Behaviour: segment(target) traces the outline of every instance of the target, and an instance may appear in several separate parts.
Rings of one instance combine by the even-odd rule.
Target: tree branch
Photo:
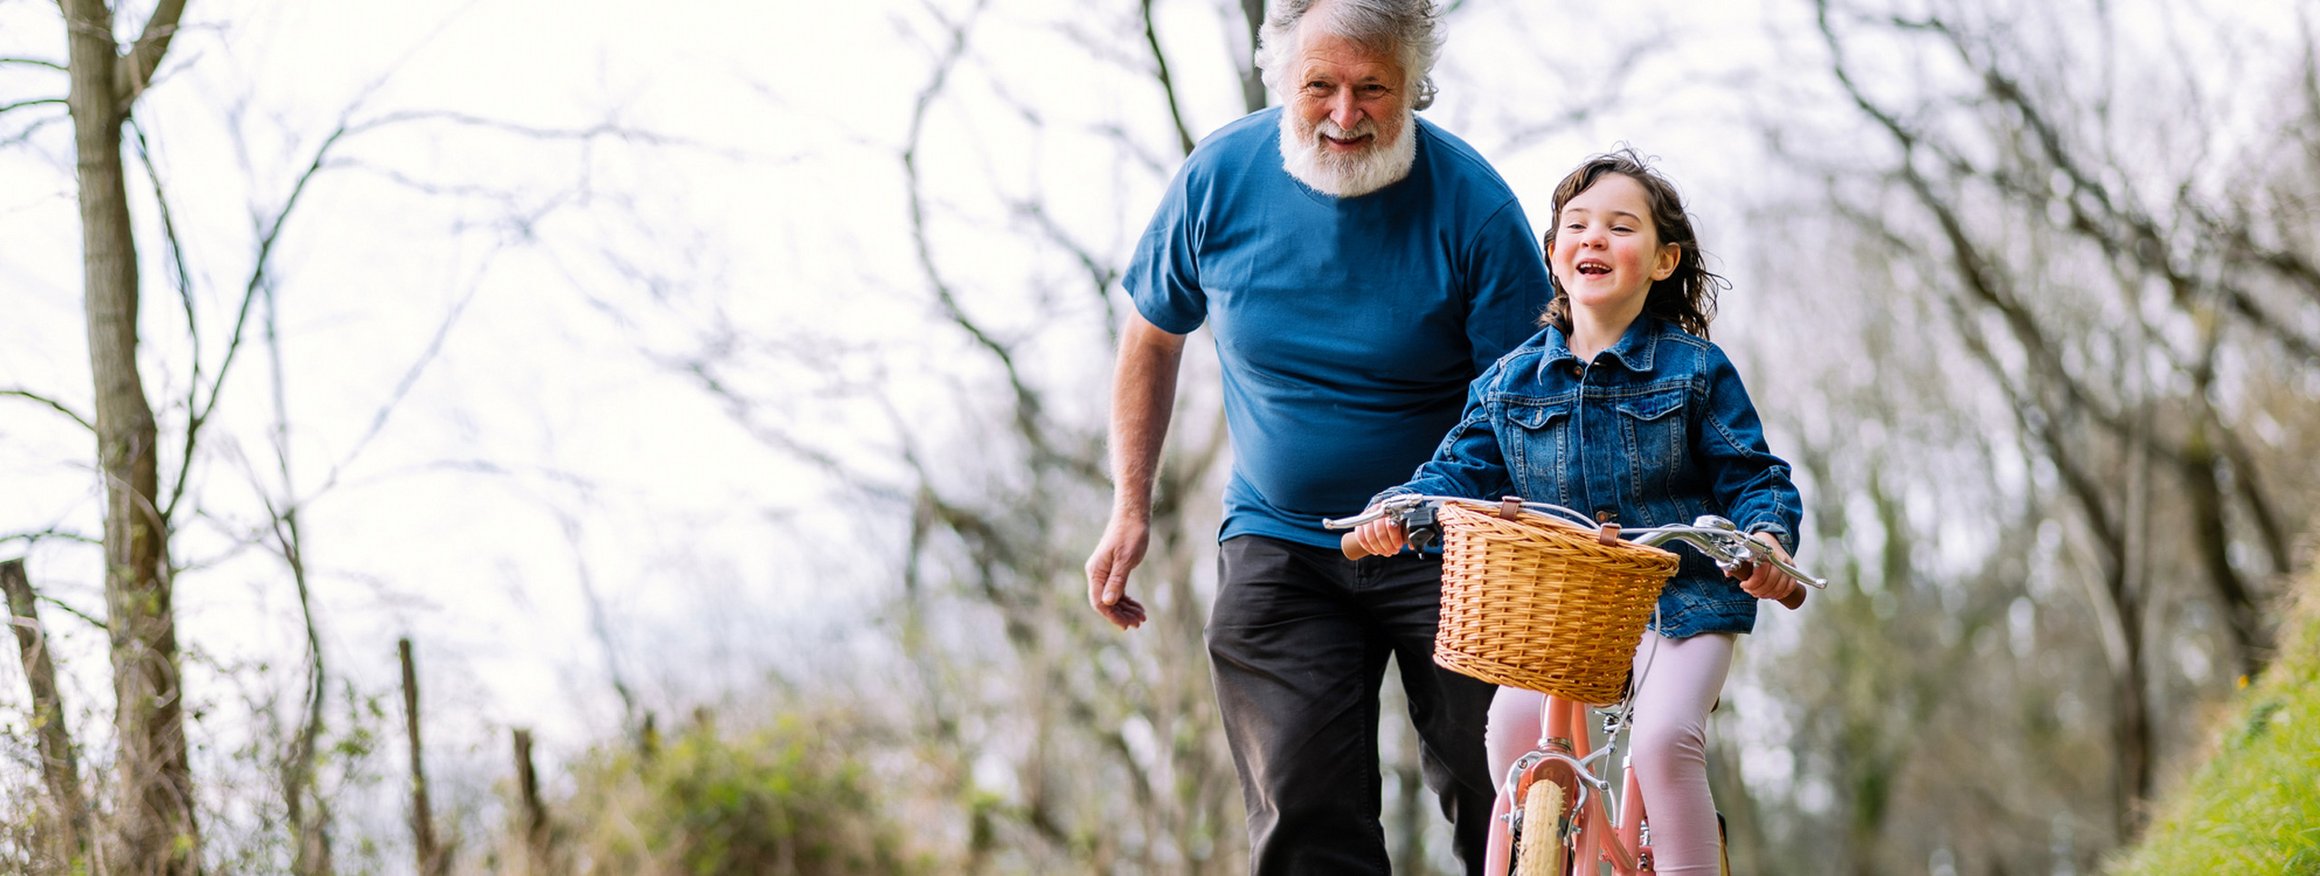
[[[1094,296],[1105,308],[1107,326],[1116,326],[1113,302],[1109,292],[1114,285],[1119,282],[1121,272],[1118,266],[1106,262],[1091,249],[1074,238],[1039,202],[1026,200],[1015,205],[1015,212],[1030,221],[1040,234],[1069,253],[1079,265],[1091,285]]]
[[[1195,145],[1195,141],[1183,116],[1175,85],[1170,73],[1167,57],[1161,45],[1155,28],[1153,14],[1153,0],[1142,0],[1140,19],[1145,42],[1155,63],[1156,70],[1155,75],[1166,99],[1170,117],[1182,154],[1189,155]]]
[[[71,117],[69,111],[35,118],[16,133],[0,140],[0,147],[5,147],[29,143],[38,131],[55,123],[69,121]]]
[[[70,106],[66,98],[39,98],[22,100],[4,104],[0,104],[0,115],[11,111],[45,105]]]
[[[93,432],[96,428],[90,419],[62,403],[51,398],[27,390],[12,388],[0,388],[0,397],[12,397],[21,398],[44,405],[69,418],[84,429]]]
[[[251,269],[218,372],[211,383],[206,404],[195,405],[190,401],[179,476],[161,513],[165,521],[173,517],[189,483],[190,462],[197,447],[201,430],[215,411],[248,329],[252,311],[263,284],[267,282],[271,254],[288,220],[310,184],[322,168],[331,150],[347,136],[350,127],[343,116],[340,123],[319,145],[307,165],[294,180],[291,190],[278,210],[263,226]]]
[[[1497,154],[1509,154],[1527,149],[1541,142],[1571,130],[1593,118],[1602,107],[1621,105],[1626,101],[1625,92],[1636,73],[1653,56],[1670,50],[1679,43],[1671,39],[1645,39],[1630,43],[1616,60],[1596,71],[1592,79],[1595,84],[1595,95],[1589,99],[1572,101],[1561,111],[1545,119],[1527,124],[1519,124],[1501,139]]]
[[[88,624],[92,629],[109,634],[111,629],[110,625],[104,620],[59,599],[44,594],[39,597],[39,601],[52,606]]]
[[[162,226],[166,257],[173,270],[176,290],[185,315],[191,372],[187,381],[186,400],[189,422],[171,498],[163,512],[164,519],[171,519],[178,501],[190,480],[192,463],[197,446],[196,436],[200,422],[207,416],[199,404],[202,385],[202,346],[191,276],[163,177],[153,162],[144,127],[132,115],[129,126],[135,138],[136,152],[154,196]]]
[[[30,545],[44,540],[55,539],[93,546],[102,546],[101,538],[87,535],[76,531],[59,529],[53,526],[43,530],[16,532],[0,536],[0,545],[12,541],[23,541]]]
[[[1053,450],[1041,421],[1044,404],[1038,392],[1025,381],[1011,348],[967,313],[950,282],[944,276],[932,250],[923,177],[919,165],[919,149],[923,145],[926,120],[938,98],[947,86],[949,75],[965,55],[974,21],[988,4],[988,0],[980,0],[963,21],[952,26],[951,39],[939,60],[930,80],[917,96],[901,160],[905,175],[913,243],[917,261],[946,317],[969,336],[975,345],[989,352],[1005,373],[1016,401],[1014,408],[1017,431],[1030,441],[1035,466],[1067,458]]]
[[[838,456],[825,448],[813,446],[787,431],[790,421],[786,413],[776,417],[777,422],[771,424],[761,421],[755,413],[761,407],[721,377],[711,359],[704,357],[682,358],[654,357],[662,367],[680,372],[691,378],[701,389],[723,404],[729,417],[761,443],[787,453],[875,498],[906,505],[910,502],[911,491],[897,485],[872,483],[854,474]]]
[[[223,359],[211,384],[206,403],[189,406],[183,465],[189,465],[201,431],[216,409],[248,328],[252,307],[263,286],[271,281],[271,256],[302,198],[319,174],[331,164],[333,153],[357,136],[408,123],[438,121],[501,131],[534,138],[584,140],[607,137],[653,145],[699,145],[611,123],[571,129],[542,128],[508,123],[451,111],[410,111],[390,113],[356,123],[352,116],[362,108],[360,100],[340,118],[339,124],[324,138],[293,182],[289,194],[272,216],[262,219],[258,247]],[[182,469],[167,506],[167,513],[175,513],[187,485]],[[439,329],[429,351],[430,358],[458,314],[457,310]],[[397,391],[398,399],[416,376],[416,367]],[[365,441],[384,419],[383,410]]]
[[[28,533],[15,533],[0,537],[0,543],[23,539],[29,544],[49,538],[56,538],[96,546],[102,546],[101,539],[52,529],[47,531]],[[48,604],[86,623],[98,631],[110,631],[107,623],[63,601],[45,593],[36,594],[37,602]]]
[[[342,474],[384,429],[392,414],[415,387],[425,371],[440,355],[451,332],[484,287],[480,276],[444,317],[418,357],[404,373],[385,401],[374,414],[367,428],[331,468],[315,495],[320,495],[335,488]]]
[[[2130,433],[2121,415],[2098,404],[2094,395],[2070,371],[2041,326],[2013,293],[2008,278],[1983,256],[1950,201],[1941,196],[1908,156],[1921,147],[1942,154],[1946,162],[1952,158],[1937,147],[1924,142],[1893,113],[1872,102],[1846,67],[1842,45],[1828,19],[1824,0],[1819,20],[1822,34],[1831,53],[1833,72],[1853,104],[1892,136],[1903,154],[1896,173],[1922,207],[1931,214],[1952,252],[1952,260],[1968,292],[1999,313],[2037,369],[2049,376],[2075,408],[2088,411],[2118,434]]]
[[[717,146],[694,139],[671,136],[610,121],[579,127],[552,127],[521,124],[448,110],[410,110],[385,114],[361,123],[346,126],[345,133],[350,136],[398,125],[420,122],[439,122],[494,131],[533,139],[555,141],[581,141],[608,139],[659,147],[683,147],[738,160],[745,160],[757,157],[741,151]]]
[[[115,66],[113,88],[117,106],[128,107],[151,83],[153,73],[158,69],[175,34],[186,4],[185,0],[160,0],[139,37]]]
[[[2126,204],[2075,158],[2060,129],[2014,77],[2001,68],[1995,58],[1977,59],[1963,34],[1936,20],[1926,29],[1943,37],[1961,63],[1981,73],[1985,93],[2020,116],[2050,167],[2063,173],[2075,189],[2086,192],[2101,215],[2091,215],[2085,198],[2060,198],[2073,214],[2074,226],[2112,258],[2130,260],[2165,279],[2180,306],[2186,306],[2193,291],[2203,285],[2185,272],[2158,220],[2147,211]],[[2229,283],[2206,284],[2240,315],[2308,360],[2320,360],[2320,343],[2296,334],[2282,320],[2265,313],[2249,293]],[[2259,259],[2261,263],[2306,286],[2315,297],[2320,297],[2320,276],[2291,256]],[[2242,227],[2235,232],[2219,229],[2228,240],[2246,241],[2246,232]]]
[[[574,581],[588,613],[590,629],[596,637],[610,685],[622,706],[622,732],[636,739],[641,739],[642,727],[637,699],[626,677],[614,633],[615,625],[605,606],[605,600],[594,578],[593,570],[586,553],[587,540],[581,518],[558,505],[552,511],[566,540],[573,566]]]

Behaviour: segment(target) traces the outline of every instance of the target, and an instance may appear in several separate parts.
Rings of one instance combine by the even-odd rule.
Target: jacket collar
[[[1652,370],[1660,337],[1672,324],[1651,315],[1639,315],[1629,326],[1618,341],[1598,355],[1599,361],[1607,362],[1616,361],[1628,370],[1640,373]],[[1568,338],[1561,330],[1550,332],[1551,339],[1541,364],[1543,368],[1565,363],[1577,364],[1577,357],[1568,345]]]

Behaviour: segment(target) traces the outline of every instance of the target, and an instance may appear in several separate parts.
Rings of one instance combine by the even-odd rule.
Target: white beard
[[[1291,110],[1281,112],[1279,139],[1285,170],[1300,182],[1324,194],[1346,199],[1372,193],[1404,178],[1414,165],[1415,152],[1414,113],[1404,112],[1398,137],[1353,155],[1338,155],[1327,150],[1319,140],[1324,134],[1342,139],[1378,131],[1375,119],[1366,119],[1353,131],[1345,131],[1326,117],[1308,128]]]

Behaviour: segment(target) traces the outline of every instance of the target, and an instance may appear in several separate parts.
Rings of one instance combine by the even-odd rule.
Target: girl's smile
[[[1558,228],[1550,261],[1554,276],[1571,300],[1573,315],[1615,335],[1640,313],[1652,283],[1673,274],[1681,248],[1673,244],[1661,244],[1644,188],[1635,180],[1622,174],[1608,174],[1566,202],[1557,220]]]

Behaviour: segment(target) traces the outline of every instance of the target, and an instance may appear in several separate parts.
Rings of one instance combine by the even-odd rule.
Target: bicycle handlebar
[[[1803,585],[1824,590],[1827,582],[1784,560],[1765,543],[1739,530],[1731,520],[1715,515],[1703,515],[1688,525],[1669,525],[1628,531],[1621,536],[1636,544],[1655,547],[1673,542],[1687,545],[1714,561],[1729,576],[1744,577],[1753,563],[1768,562]],[[1434,538],[1433,510],[1443,504],[1453,502],[1495,510],[1511,502],[1525,509],[1565,519],[1587,528],[1595,526],[1574,510],[1549,503],[1524,503],[1511,499],[1497,504],[1453,496],[1395,496],[1353,517],[1323,520],[1325,528],[1348,529],[1389,516],[1404,527],[1406,545],[1419,549]],[[1349,559],[1357,560],[1373,554],[1357,540],[1358,532],[1347,532],[1341,539],[1341,552]],[[1791,610],[1802,607],[1807,591],[1800,586],[1778,602]]]

